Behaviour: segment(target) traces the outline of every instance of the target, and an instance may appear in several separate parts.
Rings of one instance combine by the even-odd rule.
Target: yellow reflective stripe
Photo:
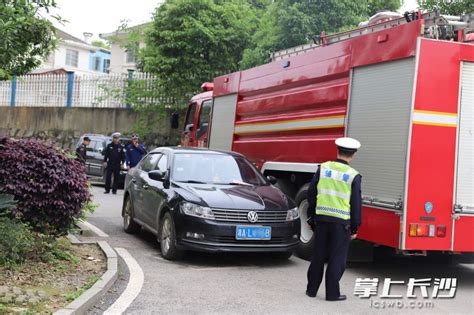
[[[334,190],[326,189],[318,189],[318,194],[327,195],[331,196],[336,197],[347,200],[350,200],[350,194]]]
[[[241,124],[236,124],[234,133],[237,134],[253,133],[266,132],[288,131],[297,130],[314,129],[333,128],[339,128],[344,127],[344,123],[345,115],[335,115],[333,116],[329,116],[323,117],[299,119],[287,120],[283,120],[271,122],[265,122]]]
[[[457,127],[457,113],[441,112],[433,111],[419,110],[415,110],[413,116],[413,124],[424,125],[438,126],[451,127]]]

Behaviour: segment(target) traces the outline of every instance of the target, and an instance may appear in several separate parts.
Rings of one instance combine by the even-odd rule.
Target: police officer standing
[[[349,165],[355,153],[361,146],[358,140],[350,138],[337,138],[336,143],[338,150],[337,160],[322,163],[315,174],[308,191],[308,222],[315,234],[315,245],[312,260],[307,273],[308,282],[306,293],[309,297],[315,297],[317,293],[323,277],[325,260],[327,265],[325,276],[326,301],[338,301],[345,300],[346,296],[340,294],[339,282],[345,270],[347,256],[350,240],[357,237],[358,228],[361,223],[361,175]]]
[[[87,155],[87,148],[89,145],[91,141],[89,137],[85,136],[83,139],[82,144],[78,147],[76,149],[77,160],[84,164],[86,163]]]
[[[146,153],[145,146],[144,148],[143,144],[139,143],[139,139],[138,135],[134,134],[131,139],[131,143],[126,147],[126,151],[125,155],[126,161],[128,167],[131,168],[135,167]]]
[[[121,165],[124,161],[124,147],[120,142],[120,138],[121,134],[117,132],[112,134],[113,141],[106,146],[104,157],[104,165],[106,169],[106,177],[105,192],[106,194],[110,192],[112,174],[113,176],[112,193],[116,195],[120,173]]]

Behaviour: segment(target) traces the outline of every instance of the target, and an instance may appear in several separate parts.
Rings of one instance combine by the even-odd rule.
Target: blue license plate
[[[236,239],[239,240],[270,240],[271,238],[271,227],[255,226],[237,226],[236,229]]]

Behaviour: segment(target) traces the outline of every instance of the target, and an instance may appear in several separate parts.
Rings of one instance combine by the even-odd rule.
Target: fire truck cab
[[[236,151],[245,155],[265,174],[276,177],[280,188],[298,203],[302,223],[299,255],[309,257],[313,234],[305,223],[307,205],[306,194],[309,183],[319,164],[336,158],[335,138],[349,136],[363,143],[352,164],[362,175],[363,211],[358,238],[380,245],[391,247],[407,254],[425,254],[430,251],[450,253],[474,252],[474,46],[467,33],[474,31],[472,14],[461,17],[447,16],[435,12],[410,14],[361,27],[356,30],[329,36],[322,35],[315,42],[274,53],[271,63],[215,78],[213,84],[203,84],[203,93],[194,97],[189,104],[182,136],[182,145]]]

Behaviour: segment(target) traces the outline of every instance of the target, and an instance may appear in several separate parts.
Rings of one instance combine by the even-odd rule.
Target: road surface
[[[384,313],[443,314],[448,313],[473,314],[474,306],[474,266],[470,264],[457,264],[451,265],[408,257],[390,259],[386,262],[350,262],[341,282],[341,293],[348,295],[348,300],[341,302],[326,302],[323,284],[316,298],[305,297],[306,273],[309,262],[294,256],[286,261],[274,260],[264,255],[211,254],[189,253],[181,262],[169,262],[162,258],[154,236],[146,232],[135,235],[129,235],[123,232],[121,213],[123,190],[119,191],[117,195],[104,195],[102,187],[93,187],[94,202],[100,206],[87,220],[109,236],[102,238],[115,248],[123,248],[136,260],[144,275],[144,282],[137,297],[126,310],[125,314],[295,314],[342,313],[353,314]],[[423,299],[419,288],[415,289],[416,299],[408,299],[380,298],[384,279],[403,280],[406,284],[393,284],[390,294],[407,295],[407,282],[409,278],[433,278],[427,293],[432,294],[434,278],[458,278],[455,298],[449,299]],[[107,309],[125,289],[130,278],[128,269],[122,259],[120,263],[121,276],[114,288],[90,313],[101,313]],[[353,294],[356,278],[379,278],[378,296],[373,296],[369,299],[363,299]]]

